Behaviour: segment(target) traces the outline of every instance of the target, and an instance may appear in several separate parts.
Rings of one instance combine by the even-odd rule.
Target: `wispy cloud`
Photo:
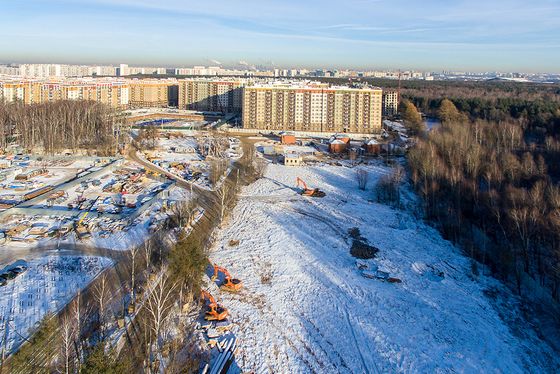
[[[518,61],[519,65],[531,63],[550,66],[560,58],[560,3],[556,0],[495,0],[423,0],[347,0],[343,2],[331,0],[214,0],[210,2],[174,0],[28,0],[24,2],[4,2],[2,6],[3,20],[0,26],[0,53],[3,57],[33,49],[68,55],[86,53],[88,45],[94,45],[97,52],[125,59],[129,55],[203,63],[248,61],[253,65],[257,59],[280,61],[292,60],[294,64],[305,63],[321,58],[330,63],[353,61],[357,64],[367,64],[386,59],[388,64],[415,63],[450,66],[486,63],[489,67],[511,65],[511,61]],[[140,45],[145,51],[134,52]]]

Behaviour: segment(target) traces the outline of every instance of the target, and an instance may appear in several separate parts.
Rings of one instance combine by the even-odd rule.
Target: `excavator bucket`
[[[317,188],[313,189],[307,189],[302,191],[304,192],[300,193],[304,196],[312,197],[316,197],[321,198],[326,196],[325,192],[324,192]]]
[[[326,196],[326,193],[318,189],[315,189],[313,192],[312,197],[316,197],[321,198]]]
[[[220,289],[229,292],[239,292],[243,287],[243,283],[238,279],[232,278],[234,279],[226,279],[226,280],[220,287]]]
[[[213,308],[205,313],[205,320],[212,321],[222,321],[226,319],[229,315],[229,313],[227,309],[220,306],[217,306],[219,307]]]

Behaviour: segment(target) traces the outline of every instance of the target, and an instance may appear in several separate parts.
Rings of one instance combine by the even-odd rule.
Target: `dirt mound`
[[[374,258],[379,249],[369,244],[366,238],[361,235],[359,228],[355,227],[348,230],[348,234],[353,240],[350,252],[353,257],[360,259],[370,259]]]

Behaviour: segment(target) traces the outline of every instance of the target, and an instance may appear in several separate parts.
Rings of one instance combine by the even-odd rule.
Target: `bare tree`
[[[354,149],[350,149],[348,155],[350,162],[351,160],[351,165],[354,165],[357,158],[357,151]]]
[[[146,321],[148,326],[146,326],[151,332],[149,341],[148,360],[149,371],[152,369],[153,361],[153,356],[151,353],[151,346],[155,344],[157,356],[161,355],[163,340],[162,335],[164,326],[170,315],[170,311],[174,304],[175,296],[174,294],[177,287],[177,283],[172,282],[169,278],[166,267],[162,267],[155,280],[150,286],[151,290],[145,305],[148,317]],[[164,370],[166,368],[160,368],[160,371]],[[162,359],[159,363],[163,363]]]
[[[135,283],[136,262],[136,258],[141,247],[137,246],[132,246],[129,253],[131,260],[131,284],[130,299],[132,305],[135,305],[136,300],[135,289],[136,284]]]
[[[209,176],[210,182],[214,188],[217,186],[222,178],[225,174],[227,170],[228,164],[228,159],[222,158],[212,158],[210,161],[210,169]]]
[[[94,287],[93,293],[98,307],[98,317],[99,321],[100,331],[101,340],[104,341],[106,337],[105,336],[105,327],[107,314],[108,310],[109,294],[109,287],[106,274],[103,274],[98,281]]]
[[[64,361],[64,373],[69,374],[71,370],[71,366],[74,356],[73,349],[75,338],[76,331],[76,327],[74,321],[67,315],[65,315],[62,320],[61,325],[61,333],[62,357]]]
[[[263,177],[266,170],[267,162],[262,158],[257,156],[257,152],[255,152],[255,147],[251,146],[247,148],[247,154],[245,155],[250,162],[250,166],[252,167],[255,177],[258,179]]]
[[[358,169],[356,169],[356,177],[358,184],[359,189],[365,191],[368,183],[369,177],[368,171],[362,168]]]
[[[99,154],[113,154],[115,150],[116,138],[115,125],[116,112],[104,104],[87,101],[58,101],[40,104],[25,105],[21,102],[9,103],[0,103],[0,147],[5,148],[8,144],[8,139],[17,138],[19,145],[29,149],[37,149],[50,154],[67,149],[75,150],[82,149]]]
[[[147,239],[144,243],[143,247],[144,251],[143,252],[146,265],[146,270],[150,268],[151,264],[151,259],[153,248],[153,244],[151,240]]]
[[[216,189],[216,194],[218,198],[220,213],[220,224],[224,219],[226,210],[235,192],[232,186],[228,183],[224,182],[220,187]]]
[[[177,202],[171,207],[170,212],[170,220],[174,227],[183,227],[189,223],[192,219],[197,202],[195,198],[191,198],[186,200]]]
[[[75,330],[74,339],[75,359],[75,367],[78,369],[83,358],[83,353],[82,330],[83,326],[87,323],[91,315],[91,308],[82,306],[82,302],[81,291],[78,292],[71,305],[71,314],[73,319],[73,323]]]

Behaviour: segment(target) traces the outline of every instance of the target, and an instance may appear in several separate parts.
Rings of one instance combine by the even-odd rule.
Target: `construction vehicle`
[[[299,193],[303,196],[313,197],[317,197],[321,198],[326,196],[325,192],[322,191],[318,188],[313,188],[315,189],[308,188],[306,183],[299,177],[297,177],[296,181],[296,185],[298,188],[301,184],[303,186],[303,190]]]
[[[240,279],[232,278],[228,270],[215,264],[213,265],[214,273],[211,279],[213,283],[217,279],[220,272],[224,274],[225,278],[224,282],[221,284],[220,289],[231,292],[237,292],[241,290],[243,285]]]
[[[205,320],[212,321],[222,321],[226,319],[229,314],[228,310],[216,302],[212,295],[208,292],[202,289],[201,294],[201,299],[205,301],[208,309],[205,313]]]
[[[91,234],[86,227],[82,224],[84,220],[87,216],[88,216],[89,212],[88,210],[75,224],[75,227],[74,227],[76,234],[80,240],[86,239],[92,236],[91,235]]]

